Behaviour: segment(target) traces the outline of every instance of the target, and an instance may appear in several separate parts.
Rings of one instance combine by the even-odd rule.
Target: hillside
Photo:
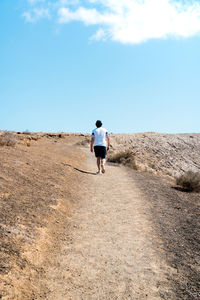
[[[190,169],[199,172],[199,134],[169,135],[150,133],[127,135],[111,135],[111,153],[130,148],[136,153],[136,160],[141,169],[152,172],[139,172],[119,165],[107,164],[106,174],[95,177],[96,167],[94,155],[89,152],[89,136],[81,134],[47,133],[14,133],[7,136],[9,146],[3,145],[0,136],[0,189],[0,235],[1,239],[0,258],[0,300],[16,300],[45,299],[49,300],[110,299],[139,299],[193,300],[199,299],[199,249],[199,230],[200,194],[184,192],[175,188],[175,182],[173,177],[159,175],[175,175]]]
[[[200,134],[171,134],[149,133],[140,133],[138,134],[122,134],[112,135],[111,139],[112,147],[112,151],[118,152],[123,151],[129,149],[134,153],[135,157],[136,164],[140,170],[150,171],[156,174],[160,175],[164,175],[177,176],[185,172],[190,170],[196,172],[200,172]]]
[[[74,152],[71,144],[76,143],[80,138],[79,136],[66,134],[66,135],[37,133],[38,134],[24,133],[15,134],[7,137],[9,141],[17,140],[16,146],[1,146],[0,149],[0,203],[1,207],[0,216],[0,235],[1,239],[0,264],[0,283],[1,288],[0,299],[35,299],[35,295],[39,293],[43,299],[45,299],[46,287],[42,280],[46,267],[49,263],[51,257],[59,247],[59,239],[54,239],[55,233],[58,235],[65,229],[67,220],[66,219],[70,212],[71,202],[75,197],[76,191],[76,186],[81,182],[81,178],[70,168],[66,169],[64,164],[67,159],[72,163],[79,162],[84,158],[84,154],[79,151]]]

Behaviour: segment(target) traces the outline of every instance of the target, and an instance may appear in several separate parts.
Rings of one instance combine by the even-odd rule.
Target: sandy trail
[[[50,291],[47,297],[50,300],[67,300],[71,299],[75,300],[112,299],[163,299],[162,294],[168,293],[167,299],[174,299],[168,292],[168,282],[165,275],[172,272],[166,264],[160,245],[161,241],[158,240],[149,217],[150,205],[140,190],[137,188],[133,178],[127,170],[123,167],[108,165],[107,163],[105,175],[95,175],[82,173],[83,178],[83,183],[77,189],[81,188],[80,195],[80,201],[74,205],[69,222],[68,232],[65,233],[67,237],[63,243],[62,248],[55,262],[48,271],[48,287]],[[87,154],[86,170],[96,171],[94,156]]]
[[[1,213],[0,234],[1,238],[0,261],[0,298],[4,300],[57,300],[133,299],[195,300],[200,298],[199,283],[199,194],[184,192],[174,187],[174,181],[146,172],[141,172],[118,166],[108,165],[104,176],[94,175],[96,168],[94,155],[90,154],[87,141],[84,136],[70,134],[62,137],[47,135],[37,140],[31,140],[31,146],[27,147],[26,143],[27,137],[15,148],[1,148],[1,193],[0,197]]]

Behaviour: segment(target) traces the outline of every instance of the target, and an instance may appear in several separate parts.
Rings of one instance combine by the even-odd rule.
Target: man
[[[96,121],[96,126],[97,128],[92,131],[91,144],[91,145],[90,149],[92,153],[94,148],[95,155],[97,159],[97,164],[98,170],[97,174],[100,174],[105,173],[105,162],[106,154],[109,149],[110,143],[108,133],[106,129],[104,128],[102,128],[102,122],[99,120]]]

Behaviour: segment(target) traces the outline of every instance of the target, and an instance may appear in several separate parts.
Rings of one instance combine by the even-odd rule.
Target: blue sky
[[[56,131],[77,132],[89,132],[93,129],[96,119],[101,119],[105,127],[111,132],[138,132],[151,131],[175,133],[180,132],[199,132],[200,98],[200,61],[199,57],[200,41],[200,6],[198,1],[138,0],[95,0],[91,1],[65,0],[60,1],[32,0],[0,0],[0,43],[1,47],[0,56],[0,99],[1,103],[0,116],[0,130]]]

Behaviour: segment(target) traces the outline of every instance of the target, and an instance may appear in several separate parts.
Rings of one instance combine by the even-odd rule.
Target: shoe
[[[102,174],[101,170],[98,170],[97,175],[101,175]]]
[[[105,165],[103,164],[101,165],[102,173],[105,173]]]

